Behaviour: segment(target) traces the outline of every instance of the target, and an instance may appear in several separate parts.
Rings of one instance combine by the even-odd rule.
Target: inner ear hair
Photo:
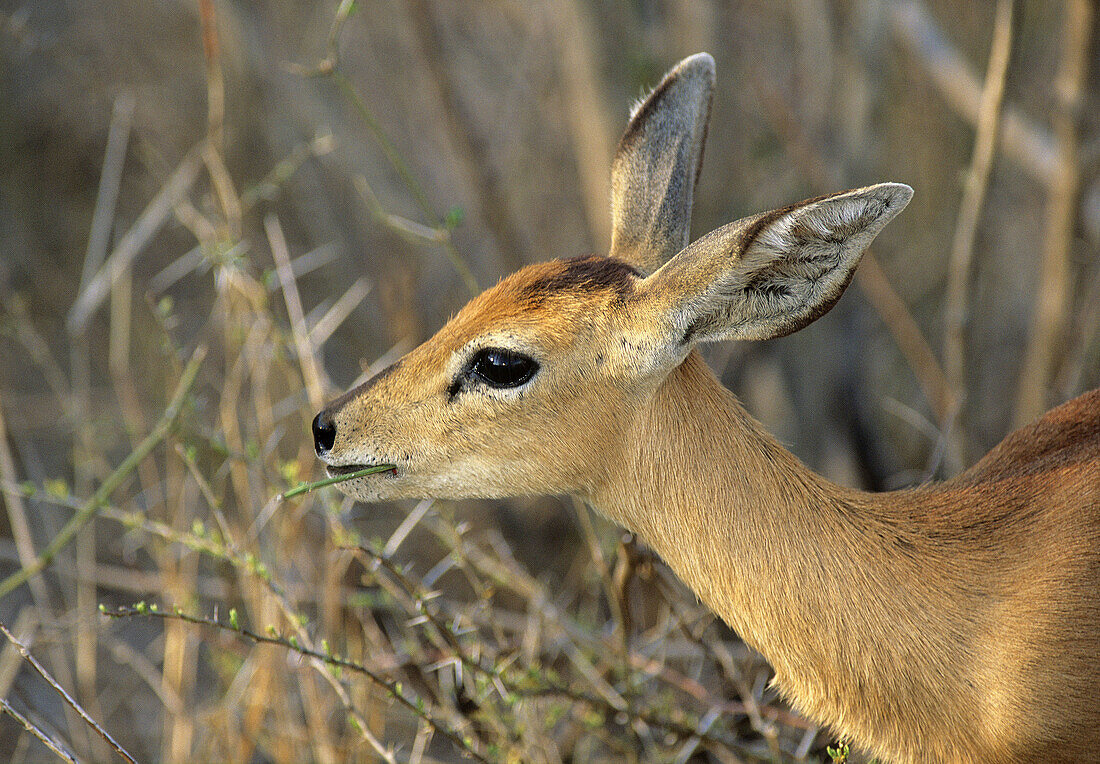
[[[689,291],[693,282],[704,285],[693,294],[685,294],[681,307],[682,343],[726,339],[767,339],[793,333],[824,314],[836,303],[852,278],[864,251],[883,227],[905,206],[913,192],[901,183],[879,185],[814,199],[728,225],[692,244],[667,265],[668,270],[684,270],[676,280]]]

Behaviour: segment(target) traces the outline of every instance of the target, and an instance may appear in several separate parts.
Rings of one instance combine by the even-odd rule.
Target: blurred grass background
[[[681,57],[705,49],[717,59],[718,87],[693,222],[696,237],[735,218],[825,192],[893,179],[915,187],[914,202],[880,237],[848,295],[821,321],[782,341],[710,347],[707,359],[757,417],[804,461],[841,483],[883,490],[950,474],[974,461],[1013,426],[1100,380],[1100,75],[1096,15],[1088,0],[971,2],[956,0],[557,0],[285,2],[3,0],[0,4],[0,569],[0,620],[71,696],[70,704],[7,642],[0,651],[0,760],[117,760],[117,748],[141,761],[606,761],[820,761],[830,740],[767,689],[769,670],[636,543],[568,499],[358,506],[327,490],[282,503],[273,497],[298,481],[319,477],[307,426],[322,401],[386,365],[435,331],[472,293],[526,263],[607,250],[609,161],[630,104]],[[114,745],[78,716],[81,709],[114,738]]]

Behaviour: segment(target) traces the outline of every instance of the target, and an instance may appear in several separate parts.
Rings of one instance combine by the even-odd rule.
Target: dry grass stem
[[[431,75],[429,80],[437,95],[445,126],[456,149],[456,155],[463,168],[467,183],[477,200],[480,214],[486,225],[505,271],[516,270],[527,262],[526,247],[505,192],[493,168],[494,160],[486,151],[487,142],[477,132],[475,124],[463,99],[461,88],[452,74],[435,8],[424,0],[412,0],[409,6],[411,23],[420,44],[420,52]]]
[[[8,519],[20,565],[24,569],[33,566],[37,557],[30,523],[21,491],[3,491]],[[14,485],[18,482],[15,464],[8,441],[8,433],[4,414],[2,397],[0,399],[0,479],[7,485]],[[47,589],[37,574],[27,579],[36,602],[43,604],[49,601]]]
[[[217,24],[217,14],[213,0],[198,0],[199,17],[201,22],[203,51],[206,66],[205,70],[207,86],[207,133],[208,141],[214,151],[219,151],[223,148],[225,111],[225,91]]]
[[[167,220],[173,209],[183,198],[197,179],[202,163],[202,143],[188,152],[167,181],[131,227],[122,237],[109,257],[82,289],[68,314],[66,327],[71,337],[81,336],[86,330],[88,322],[94,312],[109,294],[111,283],[125,271],[153,236]]]
[[[310,342],[310,331],[306,324],[296,280],[293,273],[287,244],[278,220],[273,214],[264,218],[264,224],[290,320],[299,362],[306,387],[307,398],[312,409],[320,409],[323,404],[325,388],[313,347]]]
[[[924,334],[904,300],[899,296],[872,250],[868,248],[856,273],[855,280],[887,328],[917,380],[941,427],[949,423],[955,404],[955,398],[942,368]],[[760,76],[754,73],[753,82],[774,128],[784,139],[784,145],[801,171],[818,193],[845,185],[838,170],[828,164],[802,129],[799,121],[788,103]]]
[[[107,254],[128,143],[133,114],[137,101],[130,92],[125,92],[117,97],[114,102],[96,201],[89,233],[80,285],[85,286],[99,268]]]
[[[557,27],[558,52],[564,108],[586,211],[588,224],[598,251],[607,251],[611,240],[611,221],[608,201],[611,197],[610,184],[611,150],[618,136],[604,94],[600,92],[599,63],[596,53],[597,33],[583,4],[567,0],[545,3],[545,12],[549,23]]]
[[[309,344],[313,347],[321,347],[328,339],[351,315],[362,302],[370,292],[371,286],[367,280],[361,278],[356,280],[319,320],[314,323],[309,331]]]

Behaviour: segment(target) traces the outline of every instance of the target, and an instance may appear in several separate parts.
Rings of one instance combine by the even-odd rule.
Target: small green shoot
[[[346,474],[328,478],[310,483],[301,483],[295,487],[281,494],[276,498],[280,501],[313,491],[319,488],[362,477],[374,474],[395,470],[396,466],[392,464],[382,464],[369,467]]]
[[[837,746],[826,746],[826,752],[833,764],[847,764],[850,756],[850,747],[848,743],[844,741],[838,741]]]

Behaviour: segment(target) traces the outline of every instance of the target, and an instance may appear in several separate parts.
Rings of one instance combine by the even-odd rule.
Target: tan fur
[[[909,201],[910,188],[885,183],[809,201],[730,224],[672,254],[670,241],[686,241],[692,179],[701,155],[712,65],[705,54],[682,63],[636,111],[620,148],[616,184],[632,202],[616,209],[622,260],[595,257],[530,265],[473,300],[434,336],[380,376],[332,403],[314,421],[319,455],[333,468],[392,462],[397,471],[341,483],[340,488],[361,499],[497,497],[543,493],[579,495],[616,522],[639,533],[707,604],[774,665],[777,684],[802,711],[889,762],[1071,762],[1100,761],[1100,391],[1086,394],[1016,432],[971,469],[945,484],[875,495],[839,487],[814,474],[773,440],[720,384],[692,347],[699,341],[778,336],[810,323],[838,299],[871,239]],[[524,383],[502,388],[468,377],[473,359],[490,347],[522,354],[538,363],[538,371]],[[646,204],[635,179],[652,177],[647,160],[672,179]],[[665,144],[690,147],[670,167],[659,149]],[[672,119],[668,109],[704,114],[704,122]],[[654,209],[674,212],[655,222]]]
[[[1082,396],[1015,434],[967,473],[938,486],[886,494],[868,494],[840,488],[813,474],[765,434],[693,353],[666,381],[637,418],[624,455],[591,500],[612,518],[640,532],[711,608],[774,664],[779,687],[810,717],[826,723],[889,762],[1084,762],[1100,757],[1100,421],[1100,390]],[[1016,461],[1022,449],[1031,461]]]

